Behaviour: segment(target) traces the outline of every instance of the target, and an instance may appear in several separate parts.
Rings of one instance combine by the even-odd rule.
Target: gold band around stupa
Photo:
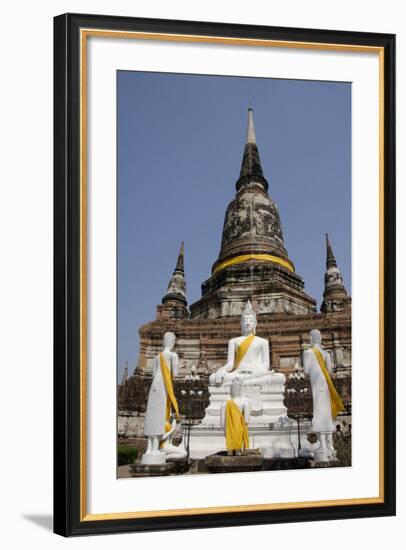
[[[282,259],[276,256],[268,254],[246,254],[244,255],[236,256],[217,265],[213,270],[213,274],[231,265],[237,264],[251,260],[266,261],[278,264],[284,267],[290,271],[294,273],[294,266],[290,261]]]

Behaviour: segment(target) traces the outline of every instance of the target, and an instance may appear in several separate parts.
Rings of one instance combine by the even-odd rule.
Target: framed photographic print
[[[207,527],[393,515],[395,511],[395,41],[394,35],[67,14],[54,19],[55,196],[54,497],[55,532],[65,536],[149,530]]]

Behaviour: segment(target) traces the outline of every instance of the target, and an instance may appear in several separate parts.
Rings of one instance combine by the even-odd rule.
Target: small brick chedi
[[[297,272],[285,246],[282,225],[277,205],[270,195],[268,182],[263,173],[254,128],[253,112],[251,107],[248,111],[248,127],[240,174],[235,184],[235,195],[226,210],[219,254],[212,267],[211,276],[201,284],[201,298],[188,306],[184,262],[185,250],[182,242],[174,271],[161,304],[157,306],[156,319],[139,328],[140,344],[137,365],[131,377],[126,373],[118,388],[119,434],[127,436],[142,435],[144,414],[151,378],[153,358],[159,353],[164,333],[170,331],[176,333],[176,351],[179,356],[179,375],[174,385],[181,412],[188,413],[197,420],[203,419],[208,403],[208,377],[227,362],[227,346],[230,339],[239,335],[241,314],[249,299],[257,316],[257,335],[268,340],[271,368],[286,375],[289,389],[289,374],[303,363],[303,352],[309,344],[309,331],[317,327],[322,334],[324,349],[329,351],[332,361],[334,383],[343,399],[346,409],[344,414],[349,415],[351,406],[351,299],[346,290],[333,250],[330,238],[326,234],[326,264],[323,301],[318,312],[316,300],[305,292],[305,282]],[[202,392],[193,409],[182,397],[191,377]],[[284,399],[289,413],[294,413],[298,400],[289,402],[291,393],[287,392]],[[300,406],[311,410],[311,402],[303,402]],[[321,262],[324,253],[320,250]]]

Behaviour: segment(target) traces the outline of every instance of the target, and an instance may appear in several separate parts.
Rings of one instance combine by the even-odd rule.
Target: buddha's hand
[[[223,382],[225,376],[225,372],[223,368],[216,371],[215,376],[215,384],[217,385],[221,385]]]
[[[222,371],[222,369],[220,369],[210,375],[209,380],[209,384],[213,386],[218,386],[222,384],[224,378],[224,374]]]

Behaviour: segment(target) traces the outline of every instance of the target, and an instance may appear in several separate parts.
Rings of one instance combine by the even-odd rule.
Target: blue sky
[[[175,265],[180,241],[185,240],[185,264],[188,304],[200,298],[200,284],[210,276],[212,265],[218,256],[225,211],[235,192],[245,141],[248,107],[253,106],[257,141],[265,177],[269,183],[269,192],[278,205],[288,254],[305,283],[305,291],[316,299],[319,309],[322,300],[325,259],[325,232],[329,233],[347,289],[351,293],[351,86],[346,83],[118,71],[117,76],[118,178],[118,375],[120,380],[127,359],[130,372],[135,368],[138,352],[138,327],[156,318],[156,305],[160,303]]]

